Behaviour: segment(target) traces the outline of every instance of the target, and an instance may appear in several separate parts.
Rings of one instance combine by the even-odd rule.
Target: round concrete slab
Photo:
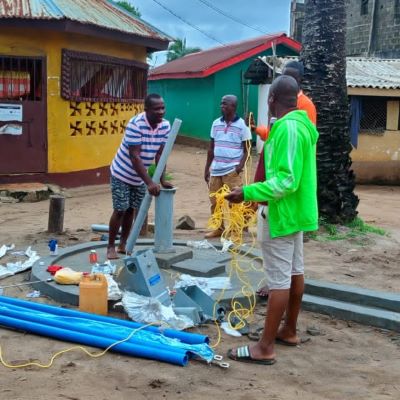
[[[32,266],[32,281],[42,281],[31,285],[36,289],[58,302],[74,305],[79,305],[79,287],[75,285],[61,285],[54,282],[46,282],[51,276],[47,269],[51,265],[58,265],[82,272],[91,272],[92,266],[89,261],[89,254],[92,249],[97,251],[99,264],[106,261],[106,242],[90,242],[60,249],[58,256],[49,256],[41,259]],[[182,272],[181,263],[190,260],[190,275],[199,277],[212,276],[229,276],[231,255],[227,253],[220,253],[213,249],[194,249],[187,247],[185,241],[173,241],[176,252],[162,254],[154,253],[165,281],[169,287],[173,287],[179,272]],[[235,276],[231,277],[232,288],[224,291],[221,302],[230,304],[232,297],[236,295],[236,299],[246,302],[246,297],[241,294],[242,282]],[[246,274],[251,280],[253,287],[259,287],[264,275],[259,264],[260,271],[252,271]],[[135,250],[154,248],[154,240],[142,239],[137,242]],[[243,268],[248,269],[253,257],[259,254],[249,254],[241,263]],[[123,257],[112,261],[117,271],[124,266]],[[221,290],[214,292],[215,299],[220,297]],[[214,267],[207,269],[207,264]],[[175,270],[174,264],[179,265]],[[188,268],[185,272],[189,272]]]

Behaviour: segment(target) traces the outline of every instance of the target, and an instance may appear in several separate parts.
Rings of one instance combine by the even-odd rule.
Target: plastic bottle
[[[58,245],[57,240],[53,239],[51,239],[48,244],[50,251],[50,255],[58,255]]]
[[[89,256],[89,260],[91,264],[94,264],[98,262],[98,257],[96,251],[97,250],[91,250]]]
[[[107,315],[108,311],[108,286],[106,277],[102,274],[93,274],[89,275],[83,275],[82,279],[79,285],[79,310],[82,311],[102,315]]]

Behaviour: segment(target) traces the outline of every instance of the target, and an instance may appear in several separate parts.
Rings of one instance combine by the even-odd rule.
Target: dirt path
[[[399,369],[400,365],[398,334],[335,320],[320,315],[302,312],[299,329],[303,336],[308,327],[315,327],[322,333],[300,348],[277,347],[279,361],[273,368],[232,362],[230,369],[224,370],[194,362],[184,369],[152,361],[130,358],[111,353],[99,359],[91,359],[81,353],[70,353],[57,360],[52,368],[41,370],[36,368],[2,369],[0,376],[0,399],[25,400],[42,399],[46,400],[63,399],[187,399],[200,400],[212,398],[257,400],[261,398],[280,399],[400,399]],[[364,240],[355,239],[350,241],[312,240],[305,244],[307,277],[345,283],[382,290],[400,292],[400,223],[400,187],[363,187],[356,188],[361,200],[359,209],[361,217],[367,222],[383,228],[388,232],[388,236],[371,235]],[[203,238],[209,213],[207,191],[202,177],[206,151],[177,145],[168,165],[178,189],[175,201],[175,220],[186,213],[195,219],[197,230],[189,233],[177,232],[177,237]],[[70,197],[66,201],[65,223],[66,233],[58,237],[61,247],[89,240],[95,235],[89,230],[92,223],[107,223],[111,212],[111,204],[108,185],[69,190]],[[15,243],[19,250],[31,244],[42,254],[47,254],[47,223],[48,201],[37,203],[0,204],[0,243]],[[3,357],[10,362],[20,363],[30,359],[48,360],[53,353],[70,346],[65,343],[0,328],[0,341]],[[248,338],[233,338],[224,334],[216,352],[225,355],[228,348],[246,343]],[[4,294],[24,298],[30,287],[9,290]],[[258,305],[252,324],[261,325],[264,306]],[[1,285],[24,281],[27,275],[21,274],[1,281]],[[216,338],[216,327],[208,326],[197,330],[210,335],[212,343]]]

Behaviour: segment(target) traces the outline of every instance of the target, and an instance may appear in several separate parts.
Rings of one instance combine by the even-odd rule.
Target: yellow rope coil
[[[247,251],[243,250],[243,233],[245,229],[253,227],[256,223],[256,213],[252,203],[229,204],[225,199],[225,195],[231,192],[229,187],[225,185],[216,192],[209,195],[216,199],[215,211],[209,220],[208,227],[215,230],[225,226],[221,238],[234,242],[229,251],[232,256],[228,275],[230,280],[235,276],[242,285],[241,290],[232,297],[231,306],[231,310],[227,317],[229,323],[235,318],[238,323],[232,328],[237,330],[244,327],[247,320],[253,316],[256,303],[255,291],[248,276],[249,271],[263,271],[256,264],[262,259],[258,258],[249,259],[248,254],[255,244],[255,236],[251,233],[252,242]],[[217,323],[218,336],[216,341],[211,347],[215,348],[219,345],[221,338],[221,331]],[[214,311],[214,317],[217,303],[224,297],[225,288],[221,292],[215,304]],[[237,299],[239,296],[245,298],[247,304],[243,304]]]

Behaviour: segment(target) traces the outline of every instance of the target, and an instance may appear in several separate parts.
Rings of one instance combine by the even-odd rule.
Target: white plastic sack
[[[205,239],[206,240],[196,241],[187,241],[186,246],[189,247],[197,249],[204,249],[215,248],[212,244]]]
[[[194,277],[188,274],[181,274],[179,277],[179,281],[176,282],[174,288],[182,288],[195,285],[197,286],[208,295],[213,295],[214,290],[231,289],[232,287],[229,277],[213,277],[209,278],[203,277]]]
[[[4,266],[0,265],[0,279],[7,277],[26,270],[30,269],[35,262],[40,259],[40,258],[36,251],[32,250],[30,245],[25,252],[25,256],[29,258],[25,262],[20,261],[13,263],[8,263]]]
[[[107,274],[105,274],[106,280],[107,278],[108,290],[108,300],[111,300],[116,301],[121,299],[122,297],[122,293],[118,286],[117,282],[115,281],[111,275]]]
[[[16,245],[12,244],[10,246],[4,245],[3,244],[0,248],[0,258],[1,258],[9,251],[14,249]]]
[[[186,316],[180,315],[176,315],[171,306],[163,306],[157,299],[150,297],[142,296],[132,292],[124,292],[122,298],[122,304],[125,311],[132,320],[143,324],[154,323],[158,325],[166,325],[172,329],[181,330],[194,326],[194,322]]]
[[[229,240],[225,239],[221,237],[222,249],[218,250],[215,246],[206,240],[198,241],[187,241],[186,246],[189,247],[196,249],[214,249],[216,252],[221,253],[225,253],[229,251],[229,249],[233,244],[233,242]]]
[[[223,322],[222,324],[221,322],[221,327],[224,331],[227,334],[231,336],[238,337],[242,336],[242,335],[239,331],[234,329],[230,327],[228,322]]]

